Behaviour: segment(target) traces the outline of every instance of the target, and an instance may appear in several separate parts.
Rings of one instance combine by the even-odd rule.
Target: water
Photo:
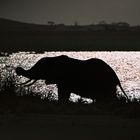
[[[79,59],[84,60],[91,58],[99,58],[103,60],[111,66],[117,74],[121,82],[122,86],[127,94],[131,99],[135,97],[140,99],[140,52],[46,52],[42,54],[36,54],[33,52],[17,52],[19,53],[14,53],[8,56],[4,57],[0,57],[0,70],[1,78],[3,79],[9,75],[9,73],[13,74],[15,76],[16,80],[17,83],[21,83],[27,80],[26,78],[22,77],[18,77],[15,73],[15,69],[18,65],[26,69],[28,69],[32,67],[40,58],[48,56],[49,57],[62,55],[67,55],[71,57]],[[30,87],[33,91],[40,93],[44,96],[48,96],[47,95],[50,91],[53,92],[55,98],[56,97],[57,99],[57,89],[56,85],[52,85],[46,86],[43,81],[39,80],[38,82]],[[79,97],[74,95],[76,94],[71,94],[71,98],[72,100],[77,98]],[[118,88],[118,92],[121,93],[119,89]]]

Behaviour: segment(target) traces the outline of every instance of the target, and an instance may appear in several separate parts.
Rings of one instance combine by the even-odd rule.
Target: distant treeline
[[[8,52],[25,51],[34,51],[38,52],[49,51],[117,51],[140,51],[140,26],[131,26],[127,23],[123,22],[113,23],[109,24],[103,21],[98,23],[99,24],[84,25],[80,25],[76,22],[72,25],[56,24],[52,21],[49,21],[47,25],[28,24],[5,19],[0,19],[0,51]]]
[[[133,26],[129,25],[129,23],[124,22],[120,22],[108,23],[105,21],[101,21],[97,24],[81,25],[78,24],[78,22],[74,22],[74,24],[72,25],[66,25],[62,23],[60,24],[56,24],[56,23],[52,21],[48,21],[46,25],[42,24],[44,25],[29,23],[25,23],[11,20],[5,19],[0,18],[0,30],[1,32],[10,31],[45,31],[43,32],[52,31],[71,31],[75,32],[76,31],[140,31],[140,25],[137,25]]]

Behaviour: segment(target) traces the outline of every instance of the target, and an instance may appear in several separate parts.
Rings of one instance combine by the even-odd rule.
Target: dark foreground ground
[[[134,119],[122,118],[117,116],[95,115],[56,115],[46,114],[42,115],[38,114],[24,114],[20,115],[12,114],[6,114],[4,115],[0,115],[0,139],[5,140],[59,140],[111,140],[138,140],[140,136],[140,120],[138,119]]]
[[[0,139],[3,140],[60,140],[103,140],[101,139],[108,140],[134,140],[139,139],[140,135],[140,106],[139,102],[127,103],[121,100],[113,102],[99,103],[89,104],[85,104],[81,102],[79,103],[73,103],[61,104],[57,102],[45,100],[41,100],[38,96],[28,95],[20,96],[12,95],[6,95],[1,94],[0,99]]]

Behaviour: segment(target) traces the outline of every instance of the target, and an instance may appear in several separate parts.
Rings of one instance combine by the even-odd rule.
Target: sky
[[[95,24],[99,22],[104,20],[108,23],[117,22],[127,22],[132,25],[140,25],[140,0],[0,0],[0,18],[6,18],[20,21],[25,22],[33,23],[46,24],[49,22],[47,21],[53,21],[57,24],[62,24],[60,23],[69,24],[74,24],[76,21],[79,25],[88,24]]]

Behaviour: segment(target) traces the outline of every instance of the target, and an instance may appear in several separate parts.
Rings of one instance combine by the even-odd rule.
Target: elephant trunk
[[[20,75],[24,75],[25,74],[25,70],[21,67],[17,67],[16,70],[16,74],[20,76]]]

